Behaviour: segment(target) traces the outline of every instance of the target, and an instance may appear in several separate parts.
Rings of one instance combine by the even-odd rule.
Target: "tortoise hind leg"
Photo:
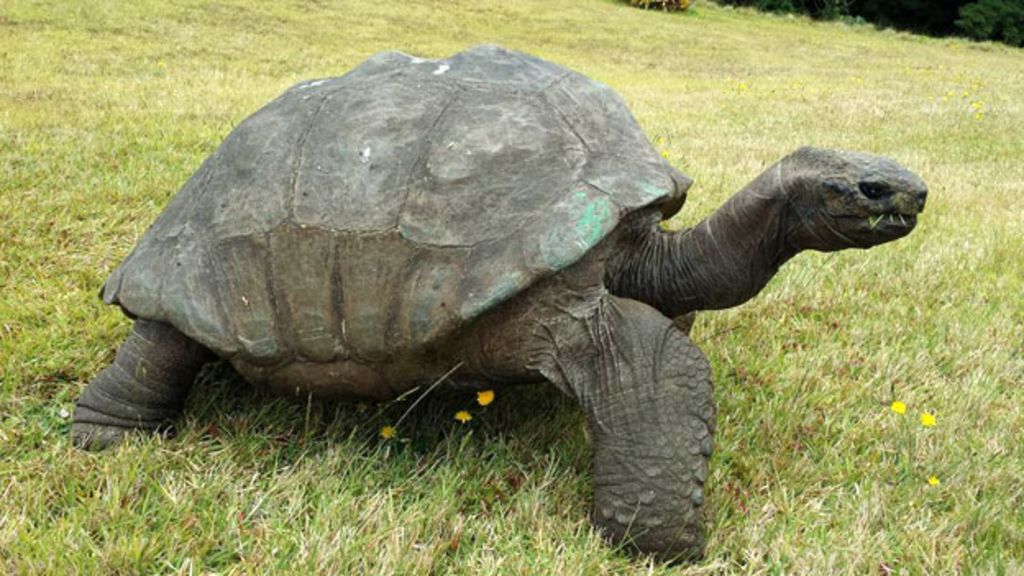
[[[191,385],[202,366],[213,358],[212,353],[167,324],[140,319],[136,321],[132,332],[119,349],[114,362],[95,377],[79,398],[75,409],[71,434],[73,444],[78,447],[93,450],[100,450],[117,443],[131,430],[141,430],[167,434],[173,434],[173,421],[179,416]]]

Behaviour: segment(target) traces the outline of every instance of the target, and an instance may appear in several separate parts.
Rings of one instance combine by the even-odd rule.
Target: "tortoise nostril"
[[[922,188],[914,191],[914,196],[917,201],[919,211],[923,211],[926,201],[928,194],[928,188]]]
[[[860,182],[858,185],[859,192],[868,198],[875,200],[887,198],[893,195],[893,191],[887,186],[885,184],[873,182]]]

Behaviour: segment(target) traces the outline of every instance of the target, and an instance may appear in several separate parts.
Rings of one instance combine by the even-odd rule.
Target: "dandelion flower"
[[[907,407],[905,403],[901,401],[893,401],[890,407],[892,411],[902,416],[906,411]]]
[[[461,423],[465,423],[469,421],[473,418],[469,412],[465,410],[460,410],[455,414],[454,418]]]
[[[935,476],[934,475],[929,477],[927,481],[930,486],[937,486],[940,484],[940,480]]]
[[[921,424],[925,427],[932,427],[936,425],[936,419],[935,415],[929,412],[923,412],[920,417]]]
[[[391,426],[382,426],[379,432],[379,436],[384,439],[389,439],[393,438],[396,434],[396,429]]]
[[[486,390],[477,392],[477,401],[480,406],[486,406],[490,404],[494,401],[495,395],[494,390]]]

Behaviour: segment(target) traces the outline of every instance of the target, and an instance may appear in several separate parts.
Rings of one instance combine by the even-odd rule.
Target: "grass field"
[[[685,15],[644,12],[614,1],[490,0],[239,3],[175,2],[7,2],[0,3],[0,572],[7,574],[265,573],[480,574],[1023,574],[1024,553],[1024,50],[723,9],[703,1]],[[394,422],[406,407],[291,402],[267,397],[219,367],[202,376],[175,441],[139,438],[107,454],[86,454],[69,447],[67,417],[80,390],[111,358],[130,321],[95,297],[100,285],[192,171],[245,116],[298,80],[341,74],[378,50],[393,49],[440,58],[479,42],[496,42],[566,64],[621,92],[660,151],[697,181],[676,227],[695,223],[777,158],[804,143],[891,155],[922,175],[932,188],[928,208],[910,238],[866,252],[802,255],[786,267],[759,297],[742,308],[700,316],[693,335],[713,362],[720,416],[706,509],[710,538],[706,562],[673,568],[608,549],[587,524],[589,457],[583,419],[572,403],[544,387],[502,391],[466,425],[451,416],[474,402],[469,395],[437,395],[415,409],[391,441],[376,438],[379,427]],[[918,422],[924,411],[937,416],[934,428]],[[889,409],[894,400],[909,407],[902,416]]]

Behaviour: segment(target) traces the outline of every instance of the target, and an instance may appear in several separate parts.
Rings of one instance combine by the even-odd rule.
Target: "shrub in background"
[[[904,29],[935,35],[947,35],[957,32],[954,23],[961,7],[971,2],[971,0],[851,0],[850,5],[850,14],[859,16],[870,22],[882,26]]]
[[[629,0],[631,5],[647,9],[650,8],[659,8],[668,11],[678,11],[688,9],[692,4],[694,0]]]
[[[961,8],[959,12],[960,18],[955,21],[956,27],[971,37],[979,40],[988,39],[999,40],[1014,46],[1024,46],[1024,0],[980,0]]]
[[[863,19],[877,25],[936,35],[964,34],[977,40],[998,40],[1014,46],[1024,45],[1024,0],[716,0],[721,4],[753,7],[765,11],[807,14],[815,18],[828,19],[850,16]]]
[[[759,10],[781,13],[801,13],[810,15],[815,18],[830,19],[850,14],[849,7],[851,0],[719,0],[719,4],[727,4],[737,6],[753,7]]]

